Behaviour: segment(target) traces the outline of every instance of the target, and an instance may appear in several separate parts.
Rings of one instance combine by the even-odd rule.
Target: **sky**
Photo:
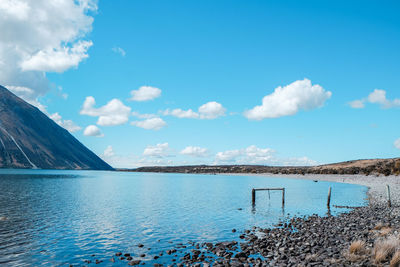
[[[1,0],[0,8],[0,84],[40,109],[58,124],[68,130],[80,141],[114,167],[125,168],[154,165],[217,164],[314,165],[357,159],[400,157],[400,15],[400,3],[396,1],[268,1],[206,0],[202,1],[106,0]]]

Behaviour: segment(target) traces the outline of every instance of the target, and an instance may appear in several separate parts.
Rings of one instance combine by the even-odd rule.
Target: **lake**
[[[164,250],[173,248],[174,244],[196,241],[213,242],[231,240],[239,240],[239,236],[244,230],[257,226],[264,227],[271,226],[294,215],[299,216],[315,214],[323,215],[327,213],[326,203],[329,186],[333,187],[331,205],[350,206],[365,206],[367,187],[338,183],[270,177],[248,176],[136,173],[118,172],[86,171],[35,170],[0,170],[0,218],[0,263],[16,266],[33,266],[37,265],[52,266],[71,264],[82,265],[86,259],[91,259],[94,254],[97,259],[104,260],[103,266],[111,265],[110,258],[118,251],[129,252],[136,256],[145,253],[146,257],[142,258],[147,264],[160,263],[168,263],[169,259],[154,261],[153,256]],[[257,192],[256,207],[251,206],[251,188],[282,187],[286,188],[285,208],[281,209],[281,192]],[[332,214],[347,211],[343,209],[331,208]],[[119,261],[112,266],[127,266]],[[139,243],[145,244],[143,248],[137,248]],[[231,229],[238,229],[235,234]]]

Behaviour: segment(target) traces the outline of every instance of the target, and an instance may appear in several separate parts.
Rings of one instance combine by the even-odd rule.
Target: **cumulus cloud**
[[[400,149],[400,138],[398,139],[394,142],[394,146],[398,149]]]
[[[149,86],[142,86],[137,90],[132,90],[131,92],[131,96],[130,100],[135,101],[147,101],[152,100],[161,96],[161,92],[163,92],[158,88],[153,87]]]
[[[133,113],[132,111],[132,116],[136,117],[140,119],[149,119],[158,117],[158,115],[154,114],[142,114],[138,112],[134,111]]]
[[[259,148],[253,145],[244,149],[238,150],[230,150],[222,152],[218,152],[216,155],[216,161],[227,162],[232,161],[241,162],[245,162],[249,164],[252,164],[269,162],[272,158],[275,151],[269,148]]]
[[[364,108],[365,106],[364,101],[360,100],[355,100],[350,102],[349,101],[349,105],[353,108],[358,109]]]
[[[58,112],[51,114],[49,117],[59,125],[67,130],[72,133],[77,131],[81,130],[81,127],[77,125],[71,120],[63,120],[61,115]]]
[[[163,119],[159,118],[152,118],[141,121],[134,121],[130,124],[144,129],[151,130],[159,130],[167,125],[167,124]]]
[[[96,125],[91,125],[87,126],[84,130],[84,135],[86,136],[103,137],[104,135]]]
[[[200,117],[200,119],[214,119],[221,116],[225,115],[226,110],[220,103],[213,101],[202,105],[203,106],[200,106],[198,110]]]
[[[1,0],[0,5],[0,81],[4,84],[11,86],[28,88],[32,90],[28,95],[22,91],[13,91],[19,96],[31,103],[37,101],[37,97],[44,95],[49,89],[49,83],[45,72],[62,72],[72,67],[77,67],[80,62],[89,56],[87,52],[92,43],[90,40],[85,40],[85,35],[92,30],[93,17],[89,14],[97,10],[97,0],[61,0],[57,1],[35,0]]]
[[[28,58],[21,63],[21,69],[24,71],[32,71],[55,72],[63,72],[72,67],[77,67],[82,60],[88,57],[87,50],[94,44],[90,41],[79,41],[71,47],[52,48],[44,50],[42,50]]]
[[[374,91],[369,94],[366,98],[355,100],[349,103],[349,105],[353,108],[363,108],[365,107],[365,103],[377,104],[381,106],[381,108],[383,108],[388,109],[386,108],[400,107],[400,99],[392,99],[394,100],[387,99],[386,95],[386,91],[381,89],[375,89]]]
[[[241,150],[227,150],[229,151],[219,152],[216,155],[216,161],[219,162],[229,162],[235,160],[240,156],[244,154],[243,153]]]
[[[191,109],[185,110],[180,109],[176,109],[170,110],[168,109],[163,112],[164,115],[169,115],[180,118],[184,118],[205,119],[215,119],[221,116],[225,115],[226,110],[220,103],[213,101],[212,101],[202,105],[198,108],[198,111],[196,112]]]
[[[119,54],[124,57],[126,55],[126,51],[120,47],[113,47],[112,50],[113,52]]]
[[[306,157],[285,159],[276,157],[276,151],[270,148],[260,148],[256,146],[252,145],[244,149],[228,150],[229,151],[218,152],[215,157],[215,164],[264,164],[278,166],[276,165],[289,166],[300,166],[315,165],[318,163]]]
[[[193,157],[207,157],[209,154],[207,149],[195,146],[188,146],[181,151],[180,150],[180,154]]]
[[[115,154],[111,145],[110,145],[104,150],[103,155],[103,156],[107,158],[109,157],[113,157]]]
[[[199,114],[195,112],[191,109],[187,110],[177,109],[170,110],[168,109],[163,112],[164,115],[169,115],[180,118],[199,118]]]
[[[100,156],[104,160],[113,167],[118,168],[135,168],[145,166],[153,166],[172,165],[173,161],[168,158],[148,156],[149,157],[143,157],[132,154],[121,154],[117,152],[119,151],[114,151],[114,148],[109,144],[104,151]]]
[[[276,118],[284,116],[288,116],[296,114],[299,110],[310,110],[322,107],[326,101],[331,97],[332,93],[326,90],[317,84],[313,86],[309,79],[305,79],[296,81],[286,86],[282,87],[280,86],[275,89],[273,93],[264,97],[262,101],[262,105],[253,108],[244,112],[244,116],[252,120],[260,120],[268,118]]]
[[[144,149],[143,156],[147,156],[160,158],[165,157],[172,156],[172,152],[170,148],[168,143],[162,143],[154,146],[148,146]]]
[[[94,97],[88,96],[85,100],[81,109],[80,114],[89,116],[98,117],[97,124],[103,126],[111,126],[120,125],[128,122],[131,111],[130,107],[126,106],[118,99],[113,99],[103,106],[99,108],[94,107],[96,103]]]

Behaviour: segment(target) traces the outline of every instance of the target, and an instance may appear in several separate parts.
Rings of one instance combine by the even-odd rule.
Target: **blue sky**
[[[7,0],[0,6],[0,29],[16,29],[20,36],[31,27],[30,31],[38,31],[37,35],[24,38],[9,34],[0,40],[0,62],[17,61],[0,76],[0,83],[41,108],[61,125],[71,130],[73,135],[115,167],[130,167],[150,165],[207,164],[239,164],[297,165],[327,163],[354,159],[398,157],[400,153],[400,83],[398,76],[400,69],[400,5],[393,1],[132,1],[125,0],[101,1],[84,0],[80,1],[63,0],[63,5],[47,7],[45,1]],[[50,14],[45,25],[40,21],[28,20],[37,10]],[[138,97],[134,98],[132,92],[140,89]],[[0,71],[7,67],[0,64]]]

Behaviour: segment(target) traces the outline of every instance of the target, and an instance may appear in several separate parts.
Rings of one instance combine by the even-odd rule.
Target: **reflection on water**
[[[332,186],[332,205],[347,206],[358,206],[366,204],[365,199],[366,187],[326,182],[259,177],[211,175],[167,174],[79,171],[20,170],[0,170],[0,264],[25,265],[46,265],[81,264],[93,254],[104,261],[103,265],[110,265],[109,257],[118,251],[128,251],[138,255],[142,253],[157,255],[159,251],[171,248],[174,244],[192,241],[221,241],[238,238],[240,232],[253,226],[271,226],[290,215],[327,214],[326,199],[329,186]],[[285,209],[281,205],[281,192],[257,192],[256,206],[251,204],[251,188],[286,187]],[[136,247],[140,242],[153,249],[149,251]],[[332,208],[330,212],[334,215],[343,209]],[[233,228],[238,229],[238,233],[231,233]]]

